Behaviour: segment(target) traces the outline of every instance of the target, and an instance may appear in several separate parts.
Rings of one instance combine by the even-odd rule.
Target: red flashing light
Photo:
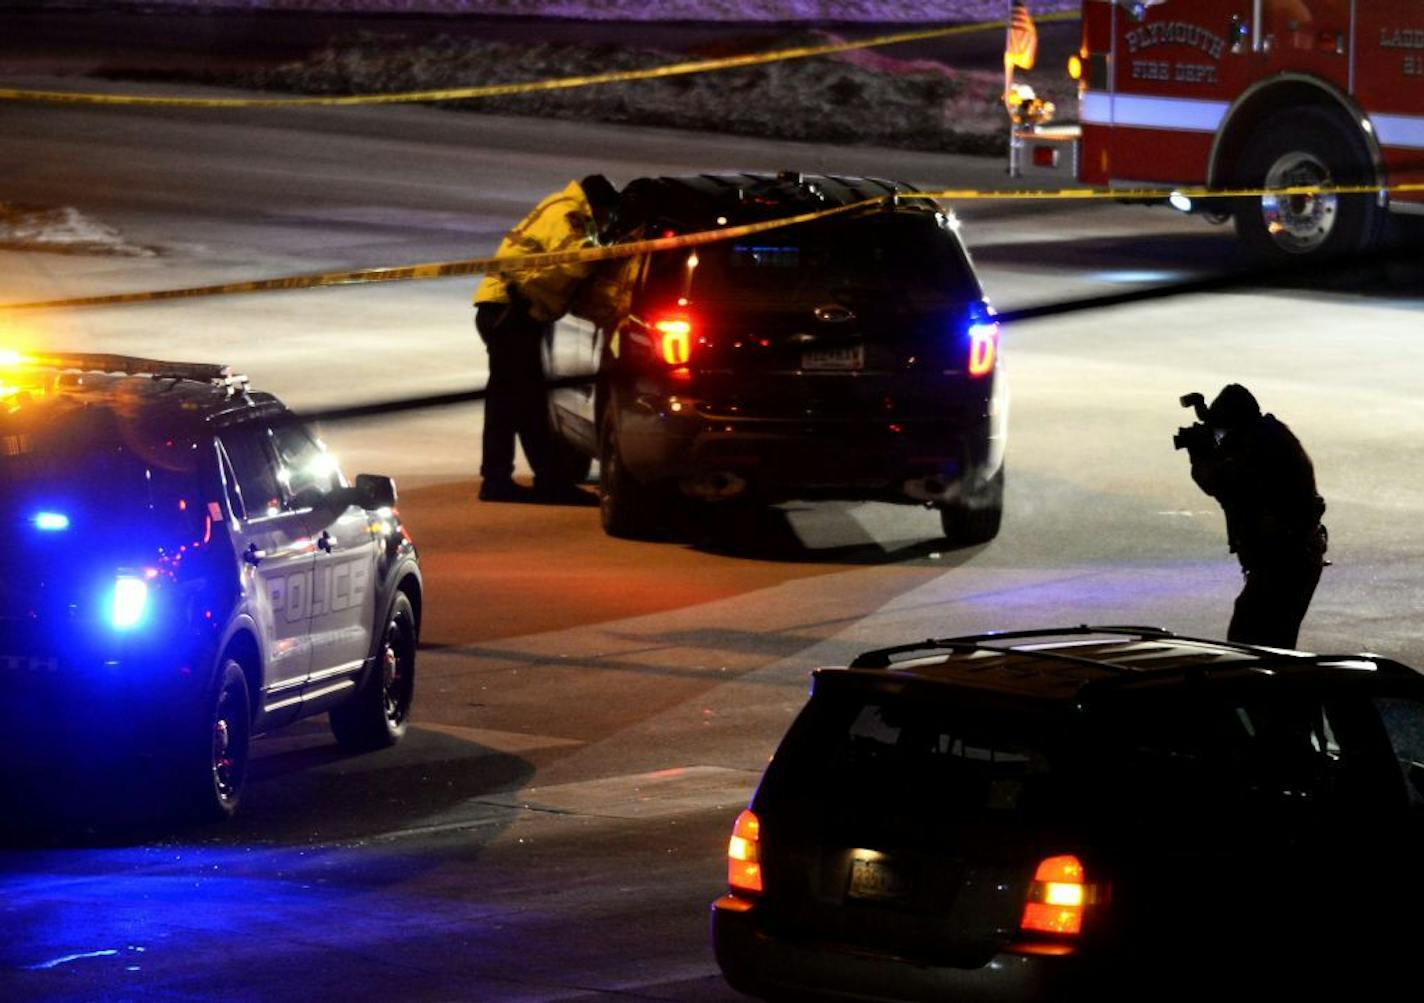
[[[760,820],[750,809],[741,812],[734,825],[733,833],[728,845],[728,886],[735,892],[758,894],[763,890],[759,848]]]
[[[660,334],[660,351],[662,359],[670,366],[681,366],[687,363],[691,357],[692,335],[692,322],[686,315],[668,315],[654,321],[653,328]]]
[[[990,321],[972,324],[969,329],[969,345],[968,372],[971,377],[979,378],[990,374],[995,367],[999,334],[999,323]]]

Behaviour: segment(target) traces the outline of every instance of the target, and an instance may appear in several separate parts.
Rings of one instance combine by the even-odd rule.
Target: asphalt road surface
[[[1361,289],[1344,282],[1184,296],[1018,324],[1005,331],[1003,355],[1013,389],[1007,511],[1001,538],[982,548],[942,551],[932,512],[882,505],[790,505],[696,543],[634,543],[604,538],[595,511],[476,503],[477,407],[327,427],[348,469],[394,473],[428,573],[427,615],[413,730],[400,748],[359,758],[339,755],[319,720],[261,739],[244,813],[230,826],[173,832],[149,825],[135,796],[122,828],[46,822],[0,851],[0,998],[35,1000],[730,1000],[707,949],[706,906],[722,889],[724,840],[818,664],[841,663],[868,646],[988,629],[1089,622],[1145,623],[1220,636],[1239,580],[1213,503],[1197,492],[1169,438],[1188,419],[1176,397],[1242,381],[1296,430],[1313,455],[1328,508],[1332,559],[1301,637],[1308,649],[1374,650],[1424,664],[1417,623],[1424,563],[1421,291],[1388,274]],[[157,256],[124,257],[0,251],[0,302],[480,255],[543,193],[594,170],[621,182],[640,174],[740,168],[879,173],[937,187],[1001,183],[1001,165],[967,158],[791,144],[404,109],[215,113],[8,106],[0,107],[0,201],[76,207]],[[470,329],[470,279],[1,317],[7,343],[231,362],[296,406],[311,408],[480,385],[484,363]],[[1231,264],[1230,233],[1162,210],[1120,205],[963,205],[960,216],[991,296],[1001,309],[1145,287]]]

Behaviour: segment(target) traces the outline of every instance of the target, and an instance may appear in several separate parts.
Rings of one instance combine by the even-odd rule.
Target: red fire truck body
[[[1074,157],[1081,182],[1108,187],[1284,187],[1292,185],[1389,185],[1424,182],[1424,0],[1083,0],[1079,146]],[[1380,235],[1389,212],[1424,212],[1424,192],[1307,197],[1207,200],[1200,209],[1234,216],[1243,240],[1267,256],[1346,252],[1367,248]],[[1047,156],[1023,158],[1044,166]]]

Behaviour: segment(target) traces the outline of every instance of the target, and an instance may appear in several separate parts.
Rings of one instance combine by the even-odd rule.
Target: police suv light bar
[[[246,375],[234,373],[229,365],[167,361],[104,353],[51,353],[26,357],[24,363],[32,366],[81,371],[151,376],[156,379],[172,378],[215,383],[236,388],[244,387],[248,381]]]

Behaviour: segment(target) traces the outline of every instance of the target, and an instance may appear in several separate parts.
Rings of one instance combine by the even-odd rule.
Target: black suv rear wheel
[[[987,481],[971,490],[967,489],[958,501],[940,507],[942,530],[947,541],[953,546],[969,546],[988,542],[998,535],[1002,520],[1005,473],[1002,465],[997,473]]]
[[[416,650],[418,640],[413,607],[405,593],[398,591],[376,652],[376,665],[360,689],[347,703],[332,709],[329,713],[331,728],[339,744],[350,751],[368,751],[392,746],[402,738],[407,728],[414,691]]]
[[[603,529],[611,536],[629,539],[650,539],[656,536],[662,514],[658,510],[656,489],[639,482],[630,475],[624,466],[618,439],[617,424],[610,410],[605,412],[600,439],[600,512]]]

